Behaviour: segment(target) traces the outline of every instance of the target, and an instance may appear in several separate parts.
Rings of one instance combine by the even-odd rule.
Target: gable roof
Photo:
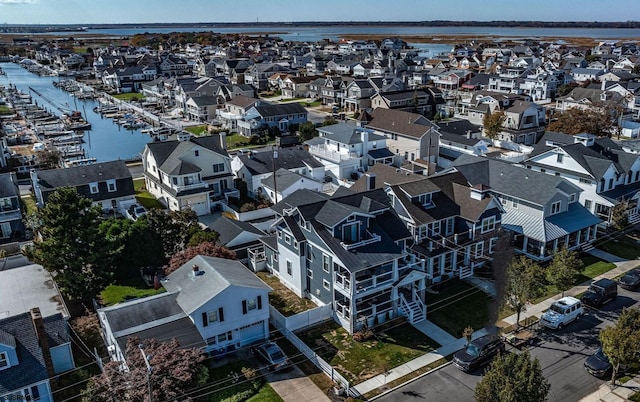
[[[178,140],[147,143],[146,147],[153,156],[159,168],[164,171],[174,171],[180,162],[178,158],[171,158],[172,154],[181,154],[194,147],[194,144],[224,156],[228,156],[227,150],[221,148],[220,139],[220,135],[210,135],[212,136],[192,137],[187,141],[178,141]],[[163,165],[168,161],[167,165]]]
[[[258,229],[253,225],[251,223],[228,218],[224,216],[222,216],[209,226],[213,231],[217,232],[219,236],[218,241],[221,244],[227,244],[244,232],[248,232],[256,235],[265,236],[264,232]]]
[[[13,173],[2,173],[0,176],[0,198],[11,197],[17,197],[18,195],[16,178]]]
[[[406,112],[398,110],[379,108],[375,108],[372,113],[373,120],[367,124],[367,128],[369,128],[385,132],[411,137],[418,139],[425,135],[433,128],[438,128],[426,118],[418,114]]]
[[[232,287],[240,287],[261,289],[269,291],[272,289],[239,261],[219,258],[215,257],[197,256],[170,274],[162,283],[167,290],[174,292],[179,292],[176,301],[185,313],[190,314],[211,299],[226,289]],[[198,266],[201,274],[194,276],[192,268],[194,264]]]
[[[274,161],[274,155],[272,151],[259,152],[251,151],[251,154],[239,154],[237,157],[252,175],[261,174],[265,174],[273,172],[274,164],[276,169],[296,169],[305,167],[316,168],[324,166],[317,160],[306,150],[294,147],[282,148],[278,149],[277,157]]]
[[[67,186],[76,187],[95,182],[102,182],[112,179],[116,180],[121,179],[132,179],[131,174],[124,160],[115,160],[117,161],[101,162],[92,164],[61,169],[42,170],[37,172],[39,181],[38,182],[42,189],[47,189],[52,190]]]

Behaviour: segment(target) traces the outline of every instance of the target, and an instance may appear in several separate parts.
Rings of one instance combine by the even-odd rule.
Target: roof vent
[[[195,276],[199,276],[204,274],[204,271],[200,271],[199,268],[200,267],[196,264],[193,264],[192,269],[194,277]]]

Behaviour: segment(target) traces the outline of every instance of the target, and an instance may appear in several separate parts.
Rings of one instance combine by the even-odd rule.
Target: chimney
[[[192,268],[193,272],[193,275],[196,276],[200,275],[199,266],[197,264],[193,264]]]
[[[227,149],[226,138],[226,132],[220,132],[219,135],[220,141],[220,145],[221,149],[225,150]]]
[[[367,173],[365,174],[366,180],[366,189],[367,191],[375,189],[376,187],[375,181],[376,175],[375,173]]]
[[[53,367],[53,365],[49,347],[48,338],[45,328],[44,321],[39,308],[35,307],[30,310],[32,322],[34,327],[34,330],[37,336],[39,345],[42,351],[43,356],[46,369],[49,377],[54,377],[55,373]]]

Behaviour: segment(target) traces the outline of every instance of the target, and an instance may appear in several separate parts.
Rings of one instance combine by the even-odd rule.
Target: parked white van
[[[548,310],[544,312],[540,320],[540,324],[551,329],[560,329],[565,325],[579,318],[584,312],[584,310],[580,300],[573,297],[568,296],[560,299],[552,304]]]

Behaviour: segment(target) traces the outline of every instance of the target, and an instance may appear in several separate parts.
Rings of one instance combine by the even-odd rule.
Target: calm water
[[[276,27],[189,27],[152,28],[108,29],[90,29],[87,33],[115,36],[128,36],[143,33],[198,32],[213,32],[226,34],[239,33],[271,33],[286,40],[314,42],[323,39],[337,40],[342,36],[348,34],[356,34],[387,35],[393,37],[400,37],[410,42],[410,36],[449,35],[460,35],[497,36],[505,39],[514,38],[577,37],[585,37],[604,40],[608,40],[624,38],[640,38],[640,29],[616,29],[604,28],[600,29],[578,28],[539,28],[491,27],[433,27],[411,26],[356,26],[332,25],[312,27],[294,27],[286,24]]]
[[[56,108],[76,108],[81,111],[86,118],[92,125],[92,130],[85,132],[83,145],[87,157],[94,157],[99,161],[108,161],[120,159],[129,159],[139,157],[145,146],[151,139],[149,135],[143,134],[138,130],[127,130],[114,123],[112,119],[103,118],[92,110],[99,104],[94,100],[82,100],[76,99],[66,92],[53,86],[53,82],[61,78],[55,77],[41,77],[26,70],[14,63],[0,63],[2,70],[6,72],[6,76],[0,76],[0,85],[6,86],[11,83],[21,90],[32,95],[33,100],[50,111],[60,115],[61,111]],[[41,97],[29,90],[30,86],[46,98]]]

